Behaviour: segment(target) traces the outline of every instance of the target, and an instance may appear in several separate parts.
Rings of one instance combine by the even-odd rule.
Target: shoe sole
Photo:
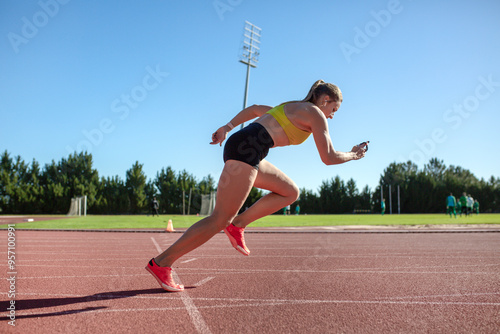
[[[235,249],[241,253],[246,256],[249,256],[249,250],[248,252],[243,248],[237,244],[237,242],[233,236],[225,229],[224,230],[225,234],[227,235],[232,245]]]
[[[180,289],[172,287],[162,282],[157,276],[149,267],[150,266],[146,266],[145,269],[155,278],[162,288],[166,291],[173,292],[177,292],[184,291],[184,288]]]

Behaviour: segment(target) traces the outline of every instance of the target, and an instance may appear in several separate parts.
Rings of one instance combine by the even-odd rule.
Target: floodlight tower
[[[260,47],[259,49],[261,33],[261,28],[258,27],[247,21],[245,21],[244,36],[242,54],[239,61],[247,66],[246,80],[244,98],[243,109],[247,108],[247,101],[249,81],[250,67],[256,68],[258,61],[258,57],[260,53]],[[242,129],[244,127],[244,123],[241,126]]]

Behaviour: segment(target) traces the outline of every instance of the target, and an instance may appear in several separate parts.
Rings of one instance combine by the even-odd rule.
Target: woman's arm
[[[353,160],[357,160],[363,158],[366,152],[363,146],[359,145],[354,146],[350,152],[341,152],[334,149],[329,133],[327,120],[319,110],[312,118],[311,124],[311,128],[316,145],[322,161],[327,165],[341,164]]]
[[[213,133],[212,138],[212,142],[209,144],[218,144],[222,145],[222,142],[225,140],[227,133],[231,131],[235,127],[248,121],[263,115],[273,107],[262,105],[253,105],[246,108],[239,112],[230,122],[223,126]]]
[[[272,107],[264,105],[253,105],[251,106],[246,108],[239,112],[230,122],[234,127],[253,119],[259,117],[263,115],[272,108]]]

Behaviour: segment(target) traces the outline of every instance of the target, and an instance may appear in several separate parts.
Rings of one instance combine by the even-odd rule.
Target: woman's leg
[[[299,190],[296,184],[284,173],[266,160],[262,160],[259,166],[259,170],[254,185],[255,187],[271,191],[271,192],[260,199],[244,212],[233,219],[233,225],[244,228],[252,222],[258,219],[273,213],[296,201],[299,196]]]
[[[166,250],[155,258],[155,262],[162,267],[171,267],[174,262],[180,257],[202,245],[227,226],[229,225],[238,212],[248,196],[252,188],[257,177],[257,170],[253,167],[243,162],[232,160],[228,160],[225,165],[218,183],[216,205],[212,214],[194,224],[172,245]]]

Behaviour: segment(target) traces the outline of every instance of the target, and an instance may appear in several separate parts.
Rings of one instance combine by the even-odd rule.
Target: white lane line
[[[122,274],[118,275],[77,275],[55,276],[50,276],[26,277],[20,276],[15,278],[18,279],[22,279],[20,280],[29,279],[51,279],[82,278],[104,278],[119,277],[117,278],[126,277],[148,276],[150,275],[148,274]]]
[[[214,305],[200,306],[201,309],[215,309],[240,307],[245,308],[252,308],[269,306],[292,305],[325,304],[336,304],[340,305],[344,304],[377,305],[416,305],[429,306],[433,305],[446,306],[458,305],[459,306],[492,306],[496,307],[500,306],[500,303],[488,302],[429,302],[407,301],[391,301],[347,300],[270,300],[266,301],[260,301],[249,303]],[[164,308],[136,308],[114,309],[88,310],[78,310],[82,315],[86,314],[99,313],[124,312],[152,312],[156,311],[161,312],[179,310],[185,310],[185,307],[166,307]],[[30,311],[26,312],[21,310],[21,311],[15,313],[22,316],[27,315],[41,315],[54,313],[53,311],[37,312]],[[208,327],[199,327],[195,325],[199,333],[210,333]],[[63,313],[69,313],[74,312],[71,310],[67,310]]]
[[[421,295],[409,296],[389,297],[385,297],[380,299],[383,300],[399,300],[410,299],[435,298],[443,298],[448,297],[446,298],[452,297],[450,298],[461,297],[465,297],[486,296],[495,296],[500,295],[500,292],[495,292],[491,293],[460,293],[454,294],[432,295]]]
[[[215,271],[220,274],[236,274],[259,273],[277,272],[278,273],[299,273],[303,274],[305,273],[318,274],[322,273],[327,274],[340,274],[344,273],[351,274],[364,274],[368,273],[373,274],[408,274],[412,275],[427,274],[446,274],[450,275],[455,274],[460,274],[479,275],[483,274],[490,275],[495,275],[499,272],[490,272],[482,271],[484,272],[474,271],[412,271],[390,270],[374,270],[352,269],[324,270],[313,270],[291,269],[244,269],[246,268],[238,269],[227,269],[219,268],[215,269],[199,268],[183,268],[182,271],[210,272],[214,272]]]
[[[91,261],[106,261],[123,259],[123,255],[122,257],[117,257],[111,258],[113,257],[99,258],[88,258],[84,259],[80,258],[80,260]],[[23,257],[23,263],[26,262],[54,262],[54,259],[24,259]],[[127,260],[144,260],[144,257],[127,257]],[[61,261],[72,261],[75,259],[73,258],[59,258],[56,260]],[[27,266],[32,266],[32,264],[28,264],[30,265],[24,265]],[[107,264],[105,268],[109,267]],[[96,266],[91,266],[94,267]]]
[[[326,274],[395,274],[418,275],[440,274],[451,275],[498,275],[498,273],[490,272],[427,272],[429,271],[424,272],[384,271],[367,271],[357,270],[353,271],[341,270],[324,271],[304,270],[251,270],[237,269],[233,270],[229,269],[217,269],[216,274],[243,274],[270,273],[268,272],[277,273]],[[76,275],[42,276],[18,276],[17,279],[48,279],[71,278],[95,278],[137,276],[146,276],[149,274],[121,274],[119,275]],[[212,273],[215,271],[204,268],[183,268],[182,271],[197,271],[197,273],[208,272]],[[56,267],[68,267],[66,266],[32,265],[38,267],[47,267],[51,268]]]
[[[333,255],[258,255],[252,256],[253,259],[266,258],[282,258],[299,259],[304,258],[308,259],[312,258],[325,260],[337,258],[345,259],[346,258],[389,258],[400,257],[406,259],[411,258],[408,256],[399,256],[376,254],[371,255],[343,255],[341,256]],[[484,260],[489,259],[498,260],[498,256],[450,256],[444,255],[440,257],[432,256],[431,259],[457,259],[462,260],[469,259],[474,260],[479,259]],[[61,251],[46,251],[24,250],[23,248],[23,254],[33,254],[38,255],[42,254],[49,255],[60,255]],[[198,255],[198,258],[221,258],[225,259],[236,258],[241,258],[241,255]],[[85,252],[79,251],[65,251],[64,254],[85,255],[96,253],[102,254],[102,250],[86,250]],[[106,254],[115,254],[132,253],[136,254],[139,252],[135,249],[125,250],[115,250],[114,249],[106,250]],[[5,251],[0,251],[0,256],[8,253]],[[426,256],[418,256],[417,259],[422,258],[430,258]],[[491,253],[500,253],[500,252],[488,252]],[[499,264],[491,264],[495,266]],[[415,256],[411,257],[415,259]],[[457,265],[458,267],[463,265]]]
[[[293,304],[315,304],[322,303],[345,304],[401,304],[434,305],[469,305],[500,306],[500,302],[478,302],[456,301],[423,301],[401,300],[384,300],[385,298],[378,300],[320,300],[316,299],[312,300],[290,299],[268,299],[246,298],[205,297],[193,298],[198,301],[225,302],[225,305],[208,305],[198,307],[200,308],[206,308],[229,307],[238,305],[242,307],[248,305],[243,303],[251,303],[251,305],[270,305]],[[87,298],[90,300],[94,299],[99,300],[120,298],[143,299],[155,299],[178,300],[177,297],[168,296],[167,294],[158,296],[140,295],[113,295],[108,293],[98,294],[91,296],[75,294],[29,293],[25,292],[18,294],[24,296],[45,296],[58,297]],[[488,296],[496,296],[500,294],[496,292],[490,293],[474,293],[461,295],[461,297],[473,297],[477,295]],[[410,296],[405,298],[417,298],[420,296]],[[0,292],[0,295],[7,295],[7,292]],[[139,310],[148,310],[146,309],[136,309]],[[453,297],[455,295],[447,295]],[[393,297],[398,299],[401,297]]]
[[[197,258],[191,258],[193,259],[189,259],[181,262],[182,263],[186,263],[191,262],[197,260]]]
[[[181,299],[185,306],[191,319],[193,324],[197,330],[198,333],[204,333],[209,334],[211,332],[208,326],[204,320],[201,314],[191,298],[188,294],[186,290],[182,292],[179,292]],[[156,248],[159,253],[162,253],[162,249],[157,242],[153,236],[151,239]],[[175,271],[172,271],[172,275],[174,279],[178,284],[182,284],[180,280]]]
[[[208,277],[194,284],[194,286],[198,287],[206,283],[215,278],[216,277]]]

